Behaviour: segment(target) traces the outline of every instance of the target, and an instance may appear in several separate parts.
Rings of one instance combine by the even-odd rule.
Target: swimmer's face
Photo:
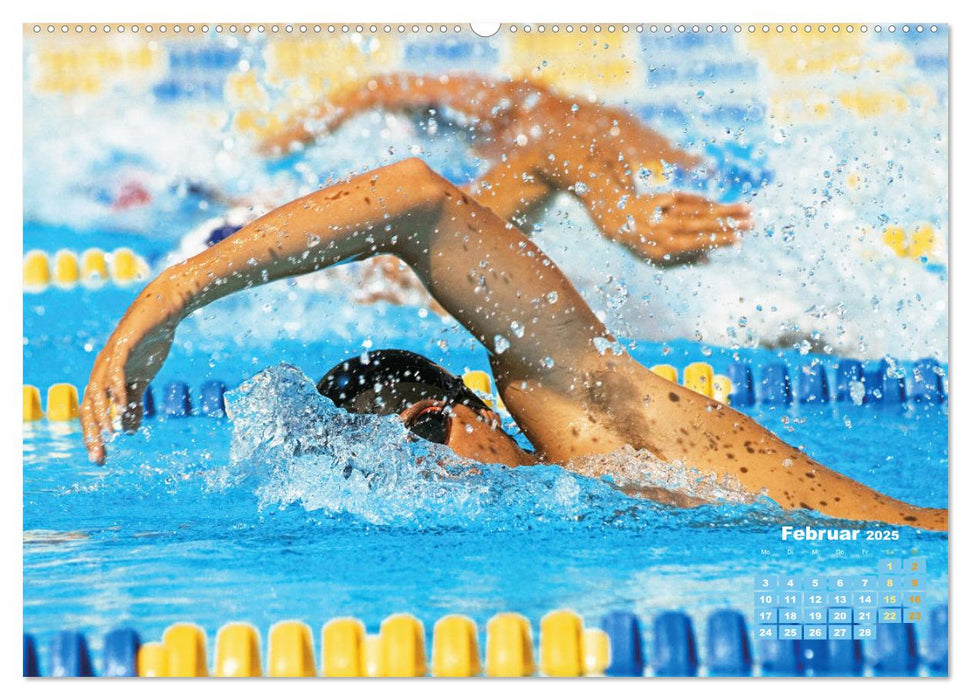
[[[536,462],[532,455],[520,448],[513,439],[502,429],[500,417],[493,411],[486,409],[473,409],[461,404],[448,406],[444,402],[427,399],[413,404],[400,413],[399,417],[413,432],[434,442],[447,445],[458,455],[488,464],[497,463],[512,466],[532,464]]]

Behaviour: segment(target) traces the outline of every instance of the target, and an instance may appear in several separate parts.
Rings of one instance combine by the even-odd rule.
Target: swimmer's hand
[[[90,461],[101,464],[105,459],[105,436],[114,433],[113,412],[121,414],[121,427],[127,431],[136,430],[140,424],[143,410],[142,399],[145,390],[162,365],[170,350],[176,326],[182,317],[180,306],[165,290],[164,284],[155,281],[147,286],[123,317],[96,359],[85,391],[80,413],[84,441]]]
[[[715,248],[732,245],[739,240],[739,232],[752,229],[751,209],[743,204],[718,204],[698,195],[680,192],[639,197],[631,203],[630,220],[633,224],[628,231],[622,231],[616,239],[637,255],[661,266],[680,264],[696,261]]]

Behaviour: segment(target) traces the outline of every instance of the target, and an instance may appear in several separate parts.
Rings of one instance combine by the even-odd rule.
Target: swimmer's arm
[[[283,278],[309,273],[346,261],[390,253],[409,263],[438,302],[480,340],[509,375],[554,387],[573,381],[563,369],[581,366],[592,356],[597,357],[594,338],[613,339],[559,269],[527,237],[414,158],[365,174],[284,205],[198,255],[168,269],[151,282],[130,307],[95,362],[80,413],[91,460],[104,460],[103,432],[111,434],[111,403],[122,408],[122,423],[130,429],[140,421],[140,396],[167,357],[178,323],[189,314],[228,294]],[[506,404],[515,417],[518,407],[507,399]]]
[[[464,75],[421,76],[404,73],[393,73],[374,78],[349,90],[340,91],[302,109],[289,117],[281,128],[265,137],[257,147],[260,152],[267,155],[286,154],[296,146],[308,143],[321,136],[332,132],[345,122],[367,111],[377,109],[396,112],[443,106],[453,106],[461,102],[462,108],[478,111],[469,97],[486,89],[498,99],[501,90],[508,83],[482,76]]]
[[[495,354],[518,358],[522,364],[534,364],[539,375],[544,360],[561,360],[567,368],[577,353],[596,352],[592,339],[607,335],[604,327],[556,265],[530,239],[416,159],[409,159],[373,171],[284,205],[200,254],[159,275],[166,294],[180,306],[181,317],[228,294],[274,280],[305,274],[343,262],[392,253],[411,266],[436,300]]]
[[[680,385],[662,380],[644,367],[639,367],[627,378],[628,394],[648,396],[650,406],[649,419],[671,429],[652,432],[649,424],[628,437],[632,446],[647,448],[669,461],[678,460],[691,468],[738,484],[750,493],[763,494],[787,510],[810,509],[833,517],[865,521],[876,521],[935,530],[947,529],[948,515],[947,510],[921,507],[902,502],[822,465],[797,448],[790,445],[748,416]],[[619,383],[611,385],[615,395],[621,392]],[[649,440],[643,444],[637,443],[638,437]],[[616,400],[615,411],[621,406]]]

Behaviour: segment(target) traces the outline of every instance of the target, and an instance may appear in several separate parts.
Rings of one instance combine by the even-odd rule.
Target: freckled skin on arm
[[[703,472],[734,475],[753,492],[763,489],[784,508],[808,507],[833,516],[946,529],[947,511],[919,508],[890,499],[811,460],[742,414],[658,377],[624,353],[598,352],[597,345],[615,341],[572,285],[546,255],[522,233],[414,158],[365,174],[284,205],[202,253],[161,273],[129,308],[95,362],[81,409],[85,440],[92,460],[104,460],[103,432],[111,432],[110,403],[124,407],[122,423],[131,428],[139,423],[141,394],[166,358],[176,326],[187,314],[233,292],[347,261],[382,254],[396,254],[416,272],[434,298],[487,348],[498,389],[510,413],[543,460],[568,466],[574,458],[611,452],[626,445],[648,449],[666,461],[678,460]]]
[[[891,498],[822,465],[780,439],[748,417],[726,406],[663,379],[670,391],[652,394],[649,403],[657,408],[652,414],[660,426],[679,426],[676,430],[658,432],[652,443],[668,458],[679,459],[700,470],[733,475],[744,487],[756,492],[764,489],[767,496],[786,509],[807,508],[838,518],[876,521],[940,530],[947,530],[948,514],[946,509],[922,508]]]

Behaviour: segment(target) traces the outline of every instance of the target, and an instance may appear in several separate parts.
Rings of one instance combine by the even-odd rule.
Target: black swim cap
[[[404,350],[386,349],[370,351],[364,355],[344,360],[329,371],[317,384],[318,392],[331,399],[335,405],[351,413],[396,414],[417,402],[426,399],[440,400],[450,405],[463,404],[475,410],[489,408],[462,380],[423,356]]]

